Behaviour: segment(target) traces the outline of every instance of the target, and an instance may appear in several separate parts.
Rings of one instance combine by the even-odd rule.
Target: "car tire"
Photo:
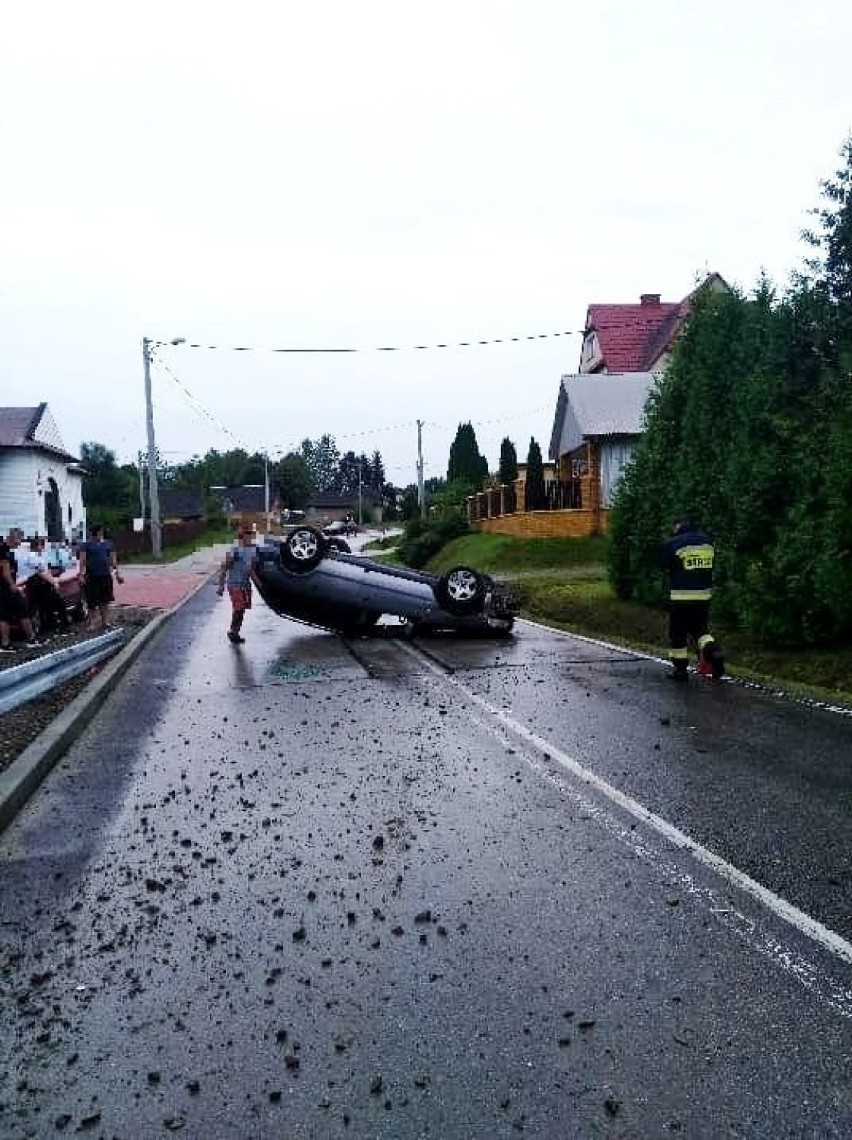
[[[282,546],[282,562],[287,569],[296,572],[307,572],[316,568],[322,560],[327,547],[328,539],[318,530],[309,526],[299,526],[287,535],[286,539]]]
[[[476,571],[466,566],[456,566],[447,571],[438,581],[436,592],[438,602],[448,612],[458,616],[478,612],[482,607],[485,594],[485,584],[482,576]]]

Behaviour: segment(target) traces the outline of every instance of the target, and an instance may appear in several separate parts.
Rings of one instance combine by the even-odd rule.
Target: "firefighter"
[[[713,575],[714,548],[711,538],[686,516],[675,520],[672,536],[662,545],[661,560],[668,576],[669,610],[669,642],[673,671],[669,676],[672,681],[684,682],[688,680],[689,641],[693,643],[698,654],[699,671],[718,680],[724,676],[724,658],[721,650],[708,628]]]

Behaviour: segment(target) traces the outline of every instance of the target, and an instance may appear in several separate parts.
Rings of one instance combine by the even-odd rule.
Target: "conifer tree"
[[[527,510],[536,510],[543,509],[546,505],[546,495],[542,455],[540,447],[534,438],[531,438],[528,452],[527,461],[525,496],[525,505]]]
[[[449,483],[457,482],[466,484],[475,491],[481,490],[488,473],[487,462],[480,454],[472,424],[468,422],[459,425],[455,439],[450,450],[447,479]]]
[[[517,453],[513,443],[507,436],[502,442],[501,447],[498,480],[500,484],[510,485],[517,479],[518,475]]]

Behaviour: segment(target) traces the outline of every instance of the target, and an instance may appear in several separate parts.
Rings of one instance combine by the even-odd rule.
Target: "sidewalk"
[[[40,699],[3,715],[0,733],[0,831],[8,824],[93,716],[115,684],[170,615],[204,585],[219,568],[227,546],[221,545],[203,549],[172,563],[121,566],[124,583],[115,587],[114,623],[126,628],[127,644],[104,665],[90,671]],[[27,659],[49,655],[57,645],[53,641],[27,655]],[[75,632],[75,640],[97,636],[98,631],[87,632],[83,626]],[[62,640],[63,648],[73,642]]]
[[[158,564],[131,564],[120,567],[124,583],[115,585],[115,605],[157,610],[168,610],[186,599],[218,569],[228,547],[225,543],[196,551],[174,562]]]

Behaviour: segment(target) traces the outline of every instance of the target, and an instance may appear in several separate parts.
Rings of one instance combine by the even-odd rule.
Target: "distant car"
[[[329,537],[312,526],[297,526],[278,541],[270,540],[259,546],[258,576],[260,592],[266,604],[278,614],[350,636],[367,635],[385,614],[403,618],[412,634],[447,631],[482,635],[511,633],[519,606],[509,589],[470,567],[459,565],[438,576],[412,569],[386,565],[370,558],[335,550]]]
[[[346,553],[351,553],[351,548],[344,536],[350,533],[348,524],[342,521],[335,520],[328,524],[322,528],[322,533],[328,540],[330,548],[339,552]]]
[[[347,537],[357,535],[359,530],[358,526],[353,519],[347,519],[345,520],[334,520],[323,527],[323,533],[332,536],[341,535]]]

